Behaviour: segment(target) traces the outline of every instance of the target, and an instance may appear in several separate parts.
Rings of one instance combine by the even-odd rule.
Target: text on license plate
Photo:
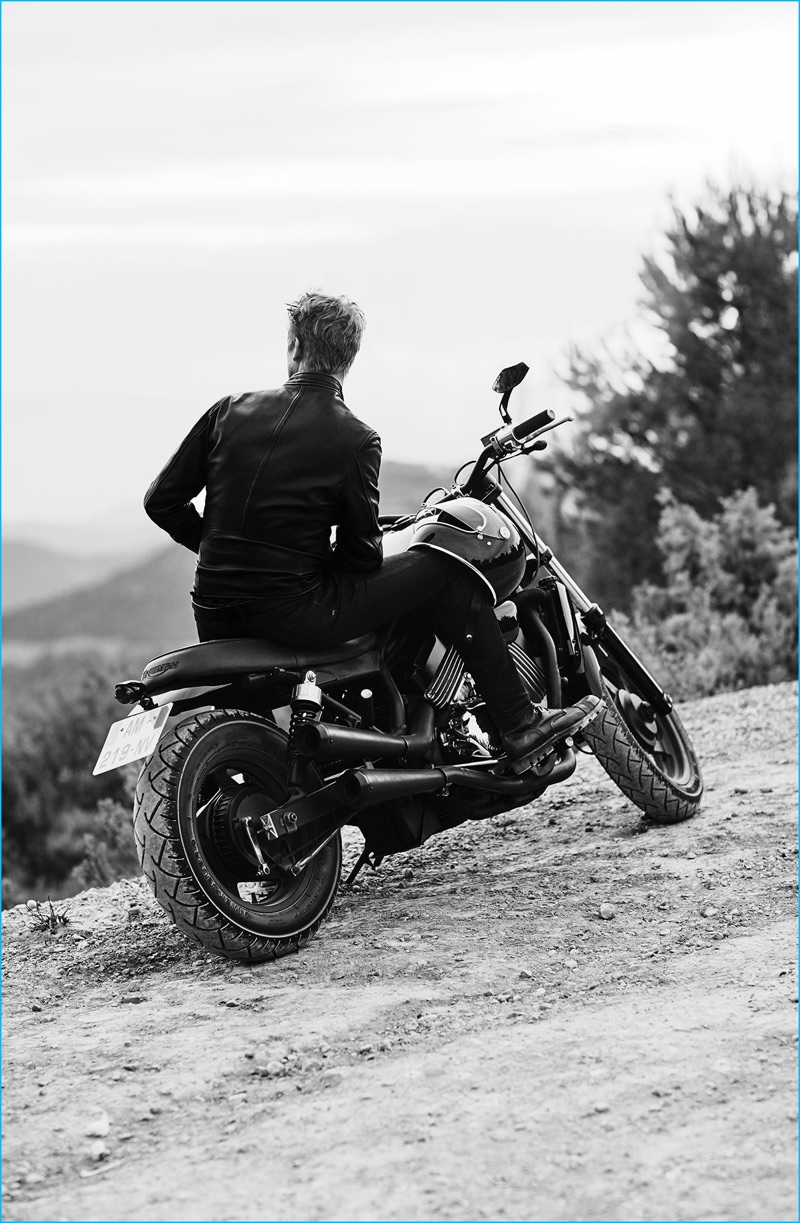
[[[118,721],[111,726],[97,762],[93,770],[93,776],[111,770],[122,765],[149,755],[155,747],[164,729],[173,703],[168,703],[164,705]]]

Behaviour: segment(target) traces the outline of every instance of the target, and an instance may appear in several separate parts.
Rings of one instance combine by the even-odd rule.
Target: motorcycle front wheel
[[[605,709],[582,733],[603,768],[618,787],[653,822],[671,824],[683,821],[696,814],[704,790],[699,763],[688,735],[676,711],[661,715],[647,702],[623,667],[600,647],[596,646],[594,651],[598,670],[594,683],[605,700]]]
[[[133,823],[140,863],[156,899],[182,933],[212,953],[230,959],[254,962],[268,961],[298,950],[312,937],[333,906],[341,870],[341,839],[338,833],[296,876],[274,867],[266,878],[259,871],[259,861],[241,818],[263,814],[287,801],[286,735],[260,717],[238,710],[213,710],[191,715],[166,733],[142,770],[136,790]]]

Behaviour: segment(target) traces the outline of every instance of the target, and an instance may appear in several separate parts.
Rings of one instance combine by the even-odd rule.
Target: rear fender
[[[191,708],[200,702],[205,706],[214,706],[216,701],[205,699],[209,693],[219,692],[230,686],[225,684],[199,686],[177,689],[153,695],[150,699],[155,707],[170,703],[182,709]],[[138,713],[145,707],[138,703],[131,712]]]
[[[166,692],[150,698],[156,707],[171,703],[172,707],[165,728],[170,729],[189,714],[208,710],[228,708],[245,709],[279,725],[288,724],[288,717],[283,717],[280,711],[276,719],[275,710],[283,711],[284,707],[279,700],[274,709],[269,697],[265,701],[237,686],[227,684],[190,687]],[[142,712],[145,706],[138,703],[131,710],[128,716]]]
[[[147,708],[163,706],[171,703],[172,707],[164,729],[169,729],[189,712],[195,712],[220,707],[225,703],[216,699],[214,694],[221,694],[229,685],[214,685],[179,689],[152,696],[146,706],[141,703],[134,704],[126,716],[131,717],[143,712]]]

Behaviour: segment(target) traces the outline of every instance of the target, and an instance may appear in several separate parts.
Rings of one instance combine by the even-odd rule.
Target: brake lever
[[[543,433],[548,432],[556,428],[565,423],[573,421],[574,417],[567,415],[553,421],[537,431],[536,434],[536,438],[540,437]]]

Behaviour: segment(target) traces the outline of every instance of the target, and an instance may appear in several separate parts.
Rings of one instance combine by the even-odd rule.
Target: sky
[[[524,360],[532,370],[511,401],[517,420],[545,407],[570,407],[560,376],[570,344],[596,348],[628,333],[649,344],[640,322],[640,263],[658,244],[669,217],[669,195],[688,205],[701,197],[707,179],[795,189],[797,169],[797,5],[786,2],[409,2],[26,2],[3,4],[3,361],[4,523],[113,521],[123,533],[141,529],[144,490],[201,414],[226,393],[279,385],[285,378],[286,304],[311,287],[355,298],[368,316],[363,346],[344,388],[350,410],[380,431],[385,457],[456,467],[476,452],[476,440],[498,422],[492,382],[500,368]]]

